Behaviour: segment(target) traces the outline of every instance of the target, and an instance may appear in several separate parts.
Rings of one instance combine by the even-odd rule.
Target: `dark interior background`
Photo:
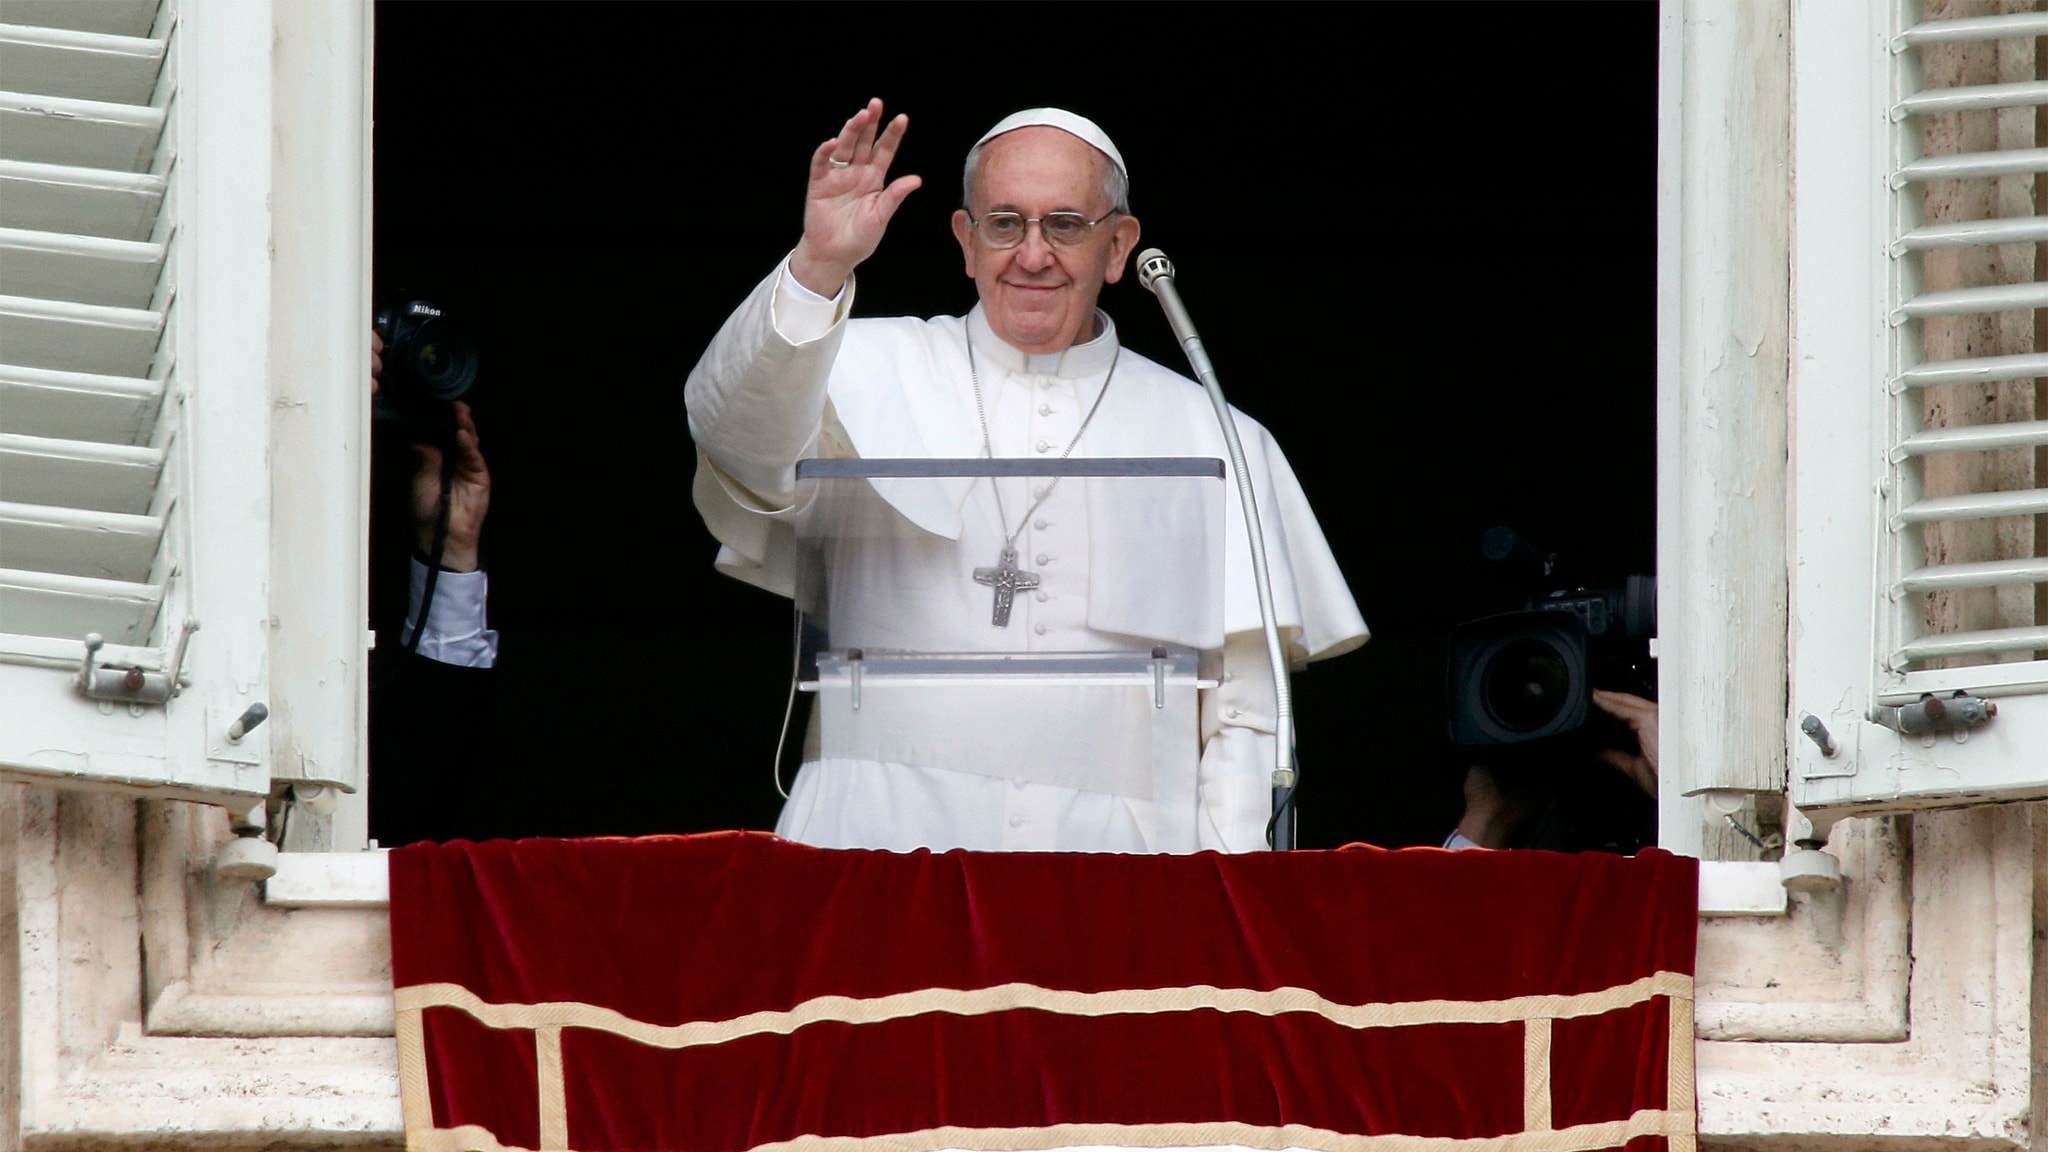
[[[1461,803],[1444,747],[1444,636],[1454,622],[1518,605],[1485,570],[1476,543],[1488,525],[1511,524],[1560,557],[1563,583],[1609,585],[1653,565],[1656,6],[1651,3],[808,7],[776,5],[407,3],[376,6],[376,289],[436,300],[478,336],[486,359],[475,405],[495,488],[485,540],[492,624],[503,634],[493,782],[472,794],[459,831],[473,836],[627,834],[771,827],[780,803],[768,778],[788,681],[788,603],[713,573],[714,546],[688,500],[693,454],[681,401],[681,382],[723,317],[796,240],[807,154],[872,93],[913,120],[897,169],[926,177],[860,278],[860,315],[962,313],[975,301],[947,227],[965,150],[985,127],[1017,108],[1056,103],[1097,119],[1125,152],[1145,242],[1166,249],[1232,401],[1274,430],[1306,487],[1375,636],[1366,648],[1298,676],[1303,845],[1437,843]],[[405,459],[381,446],[373,536],[373,620],[391,648],[403,605]],[[1130,347],[1184,368],[1157,306],[1131,277],[1103,295]]]

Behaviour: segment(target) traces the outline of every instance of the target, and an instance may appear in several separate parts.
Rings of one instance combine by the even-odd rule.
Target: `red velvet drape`
[[[1422,850],[1171,856],[825,851],[750,833],[685,838],[420,844],[391,852],[393,949],[410,1146],[633,1149],[1044,1147],[1088,1143],[1351,1147],[1359,1136],[1501,1137],[1558,1147],[1687,1145],[1692,1127],[1690,1022],[1697,886],[1695,861],[1654,851],[1635,858]]]

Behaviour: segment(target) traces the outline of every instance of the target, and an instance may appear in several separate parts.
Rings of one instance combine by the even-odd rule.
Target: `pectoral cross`
[[[1040,583],[1039,573],[1020,569],[1017,563],[1018,556],[1014,547],[1006,545],[1000,555],[998,565],[993,567],[977,567],[972,575],[976,582],[991,586],[994,591],[992,624],[997,627],[1008,627],[1015,592],[1037,588]]]

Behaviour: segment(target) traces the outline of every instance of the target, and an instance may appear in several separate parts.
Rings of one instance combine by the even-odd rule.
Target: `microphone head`
[[[1148,248],[1137,255],[1136,263],[1140,284],[1147,289],[1155,291],[1154,282],[1161,277],[1174,278],[1174,266],[1161,250],[1154,248]]]

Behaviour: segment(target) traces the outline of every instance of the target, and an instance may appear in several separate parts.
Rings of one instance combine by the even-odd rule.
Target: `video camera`
[[[1596,671],[1610,683],[1601,685],[1647,695],[1654,693],[1647,676],[1637,671],[1656,629],[1655,578],[1631,574],[1619,588],[1551,588],[1556,556],[1543,554],[1511,528],[1494,527],[1482,536],[1481,555],[1525,597],[1523,610],[1483,617],[1458,625],[1451,633],[1448,682],[1450,740],[1466,748],[1498,748],[1545,740],[1577,731],[1586,726]]]
[[[372,323],[384,342],[382,373],[373,406],[373,422],[397,433],[408,443],[433,444],[452,450],[456,429],[452,402],[469,397],[478,377],[477,346],[461,328],[448,320],[440,307],[421,299],[378,306]]]

